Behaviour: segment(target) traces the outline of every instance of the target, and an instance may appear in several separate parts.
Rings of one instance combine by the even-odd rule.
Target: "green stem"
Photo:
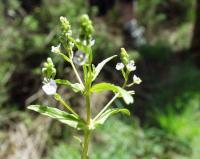
[[[94,119],[95,120],[97,120],[107,109],[115,100],[119,95],[119,93],[117,93],[117,95],[116,93],[114,97],[113,95],[113,97],[105,106],[96,116]],[[127,80],[128,81],[126,77],[125,80],[125,81],[122,87],[123,88],[125,88],[127,84]]]
[[[88,153],[89,147],[90,138],[91,134],[91,130],[89,129],[91,116],[91,112],[90,101],[90,95],[87,91],[86,97],[85,95],[86,101],[86,106],[87,120],[86,118],[87,122],[87,127],[84,133],[84,139],[83,148],[82,152],[81,159],[89,159]]]
[[[84,87],[83,83],[80,77],[74,64],[72,60],[70,63],[72,67],[77,78],[77,79],[82,86]]]
[[[90,130],[86,130],[84,134],[84,141],[82,154],[81,159],[89,159],[88,151],[89,149],[89,144],[91,135],[91,131]]]
[[[87,127],[84,133],[84,140],[82,152],[81,159],[89,159],[89,154],[88,154],[90,139],[92,131],[90,130],[91,114],[91,109],[90,92],[91,85],[92,79],[91,81],[92,77],[91,75],[92,71],[91,66],[91,61],[89,62],[90,64],[88,68],[88,73],[86,67],[84,70],[85,72],[84,73],[86,77],[87,75],[89,76],[85,78],[85,91],[86,89],[85,93],[86,107],[87,120],[86,118],[87,126]]]
[[[95,120],[99,118],[107,109],[114,101],[119,95],[119,93],[117,93],[117,95],[116,93],[114,97],[113,95],[113,97],[106,105],[97,115],[94,119]]]
[[[90,95],[88,95],[90,94],[86,95],[86,106],[87,120],[87,124],[89,125],[90,124],[91,112],[90,99]]]
[[[59,94],[55,94],[57,95],[54,95],[55,99],[61,103],[61,104],[65,106],[65,108],[75,115],[78,116],[78,114],[71,108],[72,107],[68,105],[62,98]]]

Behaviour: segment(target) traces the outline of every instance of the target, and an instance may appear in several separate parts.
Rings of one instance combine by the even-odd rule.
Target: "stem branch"
[[[71,61],[70,63],[72,67],[77,78],[77,79],[82,86],[84,86],[82,81],[79,75],[75,66],[73,62]]]
[[[114,97],[113,95],[113,97],[106,105],[97,115],[94,119],[95,120],[99,118],[106,110],[114,101],[119,95],[119,93],[117,93],[117,95],[116,93]]]
[[[62,104],[66,107],[65,108],[75,115],[78,116],[78,114],[70,107],[72,106],[70,106],[63,100],[61,96],[57,94],[58,95],[54,96],[56,100],[57,100]]]

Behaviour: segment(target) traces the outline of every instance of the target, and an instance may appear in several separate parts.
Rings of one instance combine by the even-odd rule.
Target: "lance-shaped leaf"
[[[118,55],[113,55],[115,56],[112,56],[104,60],[100,63],[99,63],[95,69],[94,68],[94,73],[92,81],[94,81],[99,74],[102,69],[106,63],[110,61],[112,59]]]
[[[60,84],[68,86],[75,92],[82,92],[84,90],[83,86],[79,83],[74,83],[74,84],[67,80],[55,79],[57,80],[55,80],[57,84]]]
[[[123,113],[127,115],[130,115],[130,113],[128,109],[124,109],[117,108],[113,109],[109,109],[107,110],[98,118],[97,119],[94,124],[95,124],[95,127],[99,125],[100,123],[101,125],[104,124],[105,121],[112,115],[119,113]]]
[[[40,113],[44,115],[55,119],[61,122],[70,126],[71,127],[78,129],[82,129],[84,126],[84,121],[79,118],[80,117],[73,114],[68,113],[60,110],[59,109],[46,106],[40,105],[31,105],[27,107],[29,108],[27,109],[33,110]]]
[[[132,96],[131,96],[129,92],[120,87],[113,84],[107,83],[101,83],[94,85],[91,89],[91,90],[89,91],[98,93],[108,90],[112,91],[116,93],[119,93],[119,96],[121,96],[127,105],[128,104],[133,103],[133,101],[134,101]]]

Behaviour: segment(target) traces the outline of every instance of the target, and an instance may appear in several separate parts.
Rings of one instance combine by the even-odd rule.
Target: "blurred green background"
[[[38,102],[51,105],[58,105],[55,101],[45,95],[41,90],[41,66],[48,56],[52,56],[58,70],[58,76],[73,80],[74,76],[70,73],[72,69],[58,57],[53,56],[50,52],[51,46],[58,43],[57,39],[59,30],[59,16],[65,16],[70,20],[75,35],[78,28],[79,16],[85,13],[89,14],[93,21],[96,31],[94,36],[96,40],[94,51],[94,60],[95,64],[107,57],[114,54],[119,54],[120,47],[126,46],[131,57],[136,61],[137,69],[137,75],[144,81],[141,85],[134,88],[136,92],[134,105],[127,105],[118,99],[112,106],[117,107],[127,107],[132,113],[131,118],[118,115],[110,120],[95,132],[92,140],[91,151],[91,159],[200,159],[200,153],[200,29],[200,0],[138,0],[134,5],[134,16],[138,24],[138,28],[145,30],[139,38],[145,39],[145,43],[136,45],[129,42],[132,40],[123,29],[124,24],[120,17],[123,8],[121,2],[117,1],[113,7],[109,7],[106,14],[100,16],[101,9],[96,6],[91,6],[87,1],[81,0],[0,0],[0,123],[0,159],[79,159],[80,151],[79,143],[73,136],[81,136],[81,133],[77,133],[70,128],[48,118],[41,116],[26,109],[29,104]],[[113,70],[117,61],[113,61],[105,67],[100,79],[112,81],[117,84],[122,84],[122,77]],[[82,113],[83,99],[73,94],[64,88],[58,89],[65,94],[66,100],[76,105],[77,112]],[[93,98],[93,107],[94,113],[101,108],[98,108],[109,99],[110,94],[106,93]],[[104,3],[103,8],[107,8]]]

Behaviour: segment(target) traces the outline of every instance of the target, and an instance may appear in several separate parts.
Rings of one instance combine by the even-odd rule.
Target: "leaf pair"
[[[80,117],[73,114],[68,113],[60,110],[56,108],[40,105],[31,105],[27,107],[29,108],[27,109],[33,110],[40,113],[44,115],[55,119],[67,125],[76,129],[81,130],[85,129],[86,124],[85,123]],[[119,113],[123,113],[127,115],[130,115],[130,112],[126,109],[121,109],[118,108],[114,109],[109,109],[106,111],[98,118],[94,121],[94,128],[95,128],[100,125],[104,124],[105,121],[112,115]]]

